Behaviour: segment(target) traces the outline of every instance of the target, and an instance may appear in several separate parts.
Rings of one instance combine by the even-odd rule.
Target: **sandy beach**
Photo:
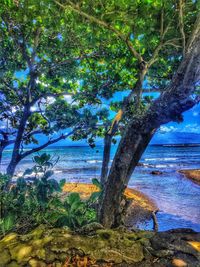
[[[152,216],[152,212],[158,210],[158,209],[154,201],[143,193],[142,193],[137,190],[131,188],[127,188],[125,191],[125,195],[127,199],[131,200],[131,203],[128,209],[126,218],[125,219],[125,224],[129,227],[136,225],[140,222],[142,222],[146,220],[150,220]],[[100,190],[96,186],[92,184],[82,183],[66,183],[63,188],[63,192],[68,193],[66,194],[74,192],[79,193],[82,199],[87,199],[93,192],[97,192]]]
[[[200,169],[189,169],[185,170],[181,170],[178,172],[184,174],[187,178],[191,180],[195,183],[199,185],[200,185]]]

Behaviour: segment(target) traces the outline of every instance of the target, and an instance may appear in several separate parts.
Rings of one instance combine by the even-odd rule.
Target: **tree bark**
[[[20,148],[22,141],[26,125],[28,118],[30,115],[30,105],[27,104],[24,108],[23,115],[21,119],[17,134],[16,139],[15,141],[13,150],[11,160],[7,168],[7,176],[8,174],[11,178],[13,176],[17,165],[21,159],[20,152]]]
[[[1,165],[3,153],[3,151],[5,147],[1,145],[0,146],[0,165]]]
[[[153,129],[148,129],[146,134],[140,129],[136,122],[129,126],[124,136],[121,141],[115,156],[108,178],[103,199],[100,212],[100,220],[103,225],[107,227],[118,227],[121,223],[121,204],[123,193],[128,183],[128,181],[142,154],[146,148],[154,133]]]
[[[100,214],[100,221],[104,226],[109,228],[118,226],[121,221],[120,207],[123,193],[137,164],[155,132],[161,125],[171,121],[181,121],[183,112],[193,107],[197,102],[197,100],[190,96],[195,92],[196,84],[200,78],[200,16],[198,16],[194,29],[188,44],[185,56],[172,80],[170,85],[160,97],[154,101],[148,111],[142,117],[134,118],[129,124],[121,140],[112,164],[101,205]]]
[[[21,159],[19,154],[18,153],[14,153],[14,155],[11,160],[7,168],[7,173],[6,171],[7,175],[8,175],[12,178],[15,172],[17,164],[19,163]]]
[[[103,159],[101,173],[101,183],[103,186],[104,187],[106,183],[107,180],[108,170],[110,159],[111,145],[112,141],[112,137],[111,135],[107,133],[105,136],[104,140],[104,144]]]

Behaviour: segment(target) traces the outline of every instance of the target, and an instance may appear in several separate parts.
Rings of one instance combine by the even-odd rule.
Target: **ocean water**
[[[128,186],[139,190],[149,196],[157,205],[159,209],[157,215],[160,231],[167,230],[173,228],[190,228],[200,232],[200,186],[190,181],[177,171],[181,169],[196,168],[200,168],[200,147],[176,147],[154,146],[149,146],[141,159],[142,166],[138,166],[133,174]],[[49,153],[55,157],[59,156],[59,160],[55,168],[54,178],[59,179],[65,178],[67,182],[91,182],[91,178],[99,178],[102,160],[102,156],[103,148],[99,146],[94,149],[87,147],[57,147],[45,149],[45,152]],[[32,166],[32,156],[23,160],[19,165],[17,169],[19,173]],[[4,171],[11,155],[11,151],[7,150],[4,154],[2,166],[0,171]],[[148,222],[145,224],[139,226],[146,229],[152,229],[152,222]],[[162,171],[162,175],[152,175],[150,171],[157,170]],[[116,147],[114,146],[111,153],[113,158]]]

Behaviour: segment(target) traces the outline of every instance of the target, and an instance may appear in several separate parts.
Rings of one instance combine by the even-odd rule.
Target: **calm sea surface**
[[[130,181],[129,186],[133,188],[137,189],[151,197],[155,202],[161,211],[157,214],[159,225],[159,230],[165,230],[173,228],[191,228],[200,232],[200,186],[192,182],[176,171],[181,169],[194,168],[200,168],[200,147],[175,147],[149,146],[141,160],[142,166],[137,167]],[[55,178],[60,179],[64,178],[69,182],[91,182],[91,178],[99,178],[102,159],[102,147],[98,147],[94,149],[87,147],[58,147],[45,150],[48,153],[61,157],[55,168]],[[32,165],[32,157],[23,160],[16,171],[21,172]],[[1,171],[4,171],[11,155],[11,151],[7,150],[4,155]],[[162,171],[163,175],[152,175],[150,171],[157,170]],[[141,226],[142,227],[148,229],[152,228],[151,222]],[[112,156],[114,155],[115,147],[112,151]]]

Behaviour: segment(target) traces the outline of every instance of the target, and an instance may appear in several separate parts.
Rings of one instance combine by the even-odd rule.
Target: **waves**
[[[90,164],[101,163],[103,161],[101,160],[86,160],[86,162]]]
[[[170,158],[172,157],[167,157],[165,158],[146,158],[143,160],[148,161],[162,161],[160,160],[167,161],[175,161],[179,159],[175,157]]]

